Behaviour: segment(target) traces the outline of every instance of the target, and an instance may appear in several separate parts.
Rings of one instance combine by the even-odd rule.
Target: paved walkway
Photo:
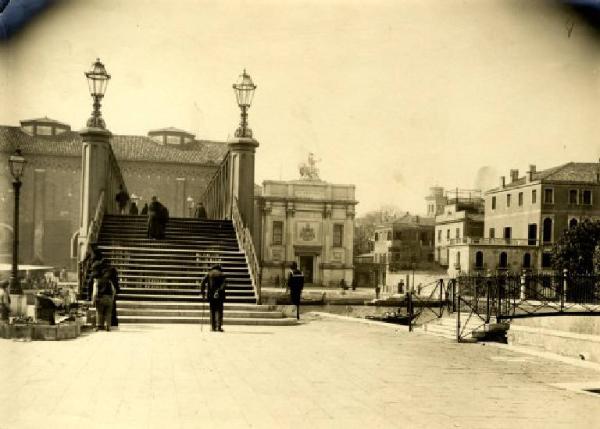
[[[0,339],[0,429],[37,428],[311,428],[567,428],[600,427],[600,395],[584,394],[555,387],[550,384],[594,382],[600,388],[600,372],[488,346],[456,343],[396,327],[319,318],[293,327],[226,327],[226,333],[211,333],[195,325],[124,325],[120,331],[93,333],[73,341],[53,342],[19,342]]]

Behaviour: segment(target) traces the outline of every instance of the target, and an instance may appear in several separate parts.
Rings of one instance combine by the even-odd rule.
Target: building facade
[[[284,278],[286,269],[293,261],[297,262],[305,277],[305,283],[310,284],[330,286],[338,286],[342,279],[348,286],[353,282],[353,252],[354,222],[356,201],[354,185],[331,184],[313,177],[309,179],[290,181],[264,181],[260,191],[255,197],[257,210],[255,218],[256,246],[262,270],[262,284],[280,285]]]
[[[524,270],[551,270],[552,248],[565,230],[586,219],[595,220],[600,219],[600,163],[579,163],[572,162],[538,172],[533,164],[524,177],[519,177],[518,170],[511,170],[510,181],[506,181],[505,177],[500,177],[500,186],[485,193],[484,237],[480,239],[451,240],[449,247],[449,273],[503,270],[517,272]]]
[[[71,237],[79,228],[80,189],[82,154],[82,137],[67,124],[47,118],[20,121],[22,126],[0,126],[0,257],[6,261],[10,260],[13,218],[13,199],[8,157],[19,147],[27,161],[21,190],[20,219],[20,263],[35,263],[74,268],[74,262],[71,258]],[[172,216],[190,216],[189,205],[198,200],[228,150],[227,143],[194,139],[194,135],[174,128],[149,131],[148,136],[112,135],[111,144],[130,193],[135,196],[140,207],[155,195],[168,207]]]
[[[435,216],[435,251],[434,256],[435,260],[439,265],[447,267],[449,259],[449,245],[452,239],[453,241],[469,238],[479,238],[483,237],[484,223],[484,201],[479,191],[469,190],[458,190],[454,191],[449,191],[446,196],[446,204],[440,212]]]

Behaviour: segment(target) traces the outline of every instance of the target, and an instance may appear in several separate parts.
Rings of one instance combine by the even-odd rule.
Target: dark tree
[[[600,251],[598,250],[600,245],[600,221],[592,221],[586,220],[565,231],[554,247],[552,260],[554,269],[559,270],[567,269],[571,273],[578,274],[599,272],[600,266]]]

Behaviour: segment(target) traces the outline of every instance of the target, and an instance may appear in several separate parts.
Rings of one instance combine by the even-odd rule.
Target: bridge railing
[[[257,298],[257,303],[261,303],[260,268],[252,237],[250,231],[243,223],[239,210],[237,198],[234,198],[232,214],[232,220],[236,233],[238,244],[245,254],[247,265],[249,270],[253,288]]]
[[[542,274],[525,273],[521,275],[517,274],[503,273],[492,276],[461,276],[457,278],[457,282],[462,305],[468,309],[481,315],[488,323],[493,316],[498,320],[525,317],[559,315],[563,313],[600,313],[600,276],[589,274],[571,274],[567,272],[562,273]]]
[[[79,294],[81,298],[89,300],[91,295],[90,274],[91,267],[98,255],[98,251],[95,246],[99,236],[104,216],[108,214],[119,214],[119,208],[115,197],[121,189],[128,193],[119,164],[108,141],[104,141],[103,150],[94,152],[99,159],[93,160],[99,165],[100,175],[97,170],[84,169],[81,184],[89,189],[82,189],[82,195],[99,195],[93,207],[82,207],[82,228],[79,232],[78,238],[80,242],[78,266],[79,276]],[[86,213],[94,213],[90,220],[83,219]],[[82,204],[94,204],[89,199],[83,198]],[[84,160],[90,156],[89,150],[84,151]],[[92,186],[96,188],[90,190]]]
[[[209,182],[201,198],[207,212],[208,217],[212,219],[231,219],[232,215],[233,200],[232,179],[232,169],[231,152],[228,151],[215,173]]]
[[[244,252],[251,279],[252,285],[259,304],[261,303],[260,267],[251,231],[251,224],[244,221],[238,196],[248,198],[247,194],[243,196],[240,193],[243,188],[239,186],[240,179],[242,175],[240,162],[235,159],[238,155],[233,155],[232,151],[228,151],[216,172],[211,179],[201,199],[207,211],[208,217],[212,219],[231,219],[233,224],[240,249]]]

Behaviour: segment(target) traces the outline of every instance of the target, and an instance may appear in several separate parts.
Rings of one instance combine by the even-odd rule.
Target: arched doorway
[[[507,255],[507,253],[505,252],[501,252],[499,258],[499,268],[502,269],[506,269],[508,264]]]

